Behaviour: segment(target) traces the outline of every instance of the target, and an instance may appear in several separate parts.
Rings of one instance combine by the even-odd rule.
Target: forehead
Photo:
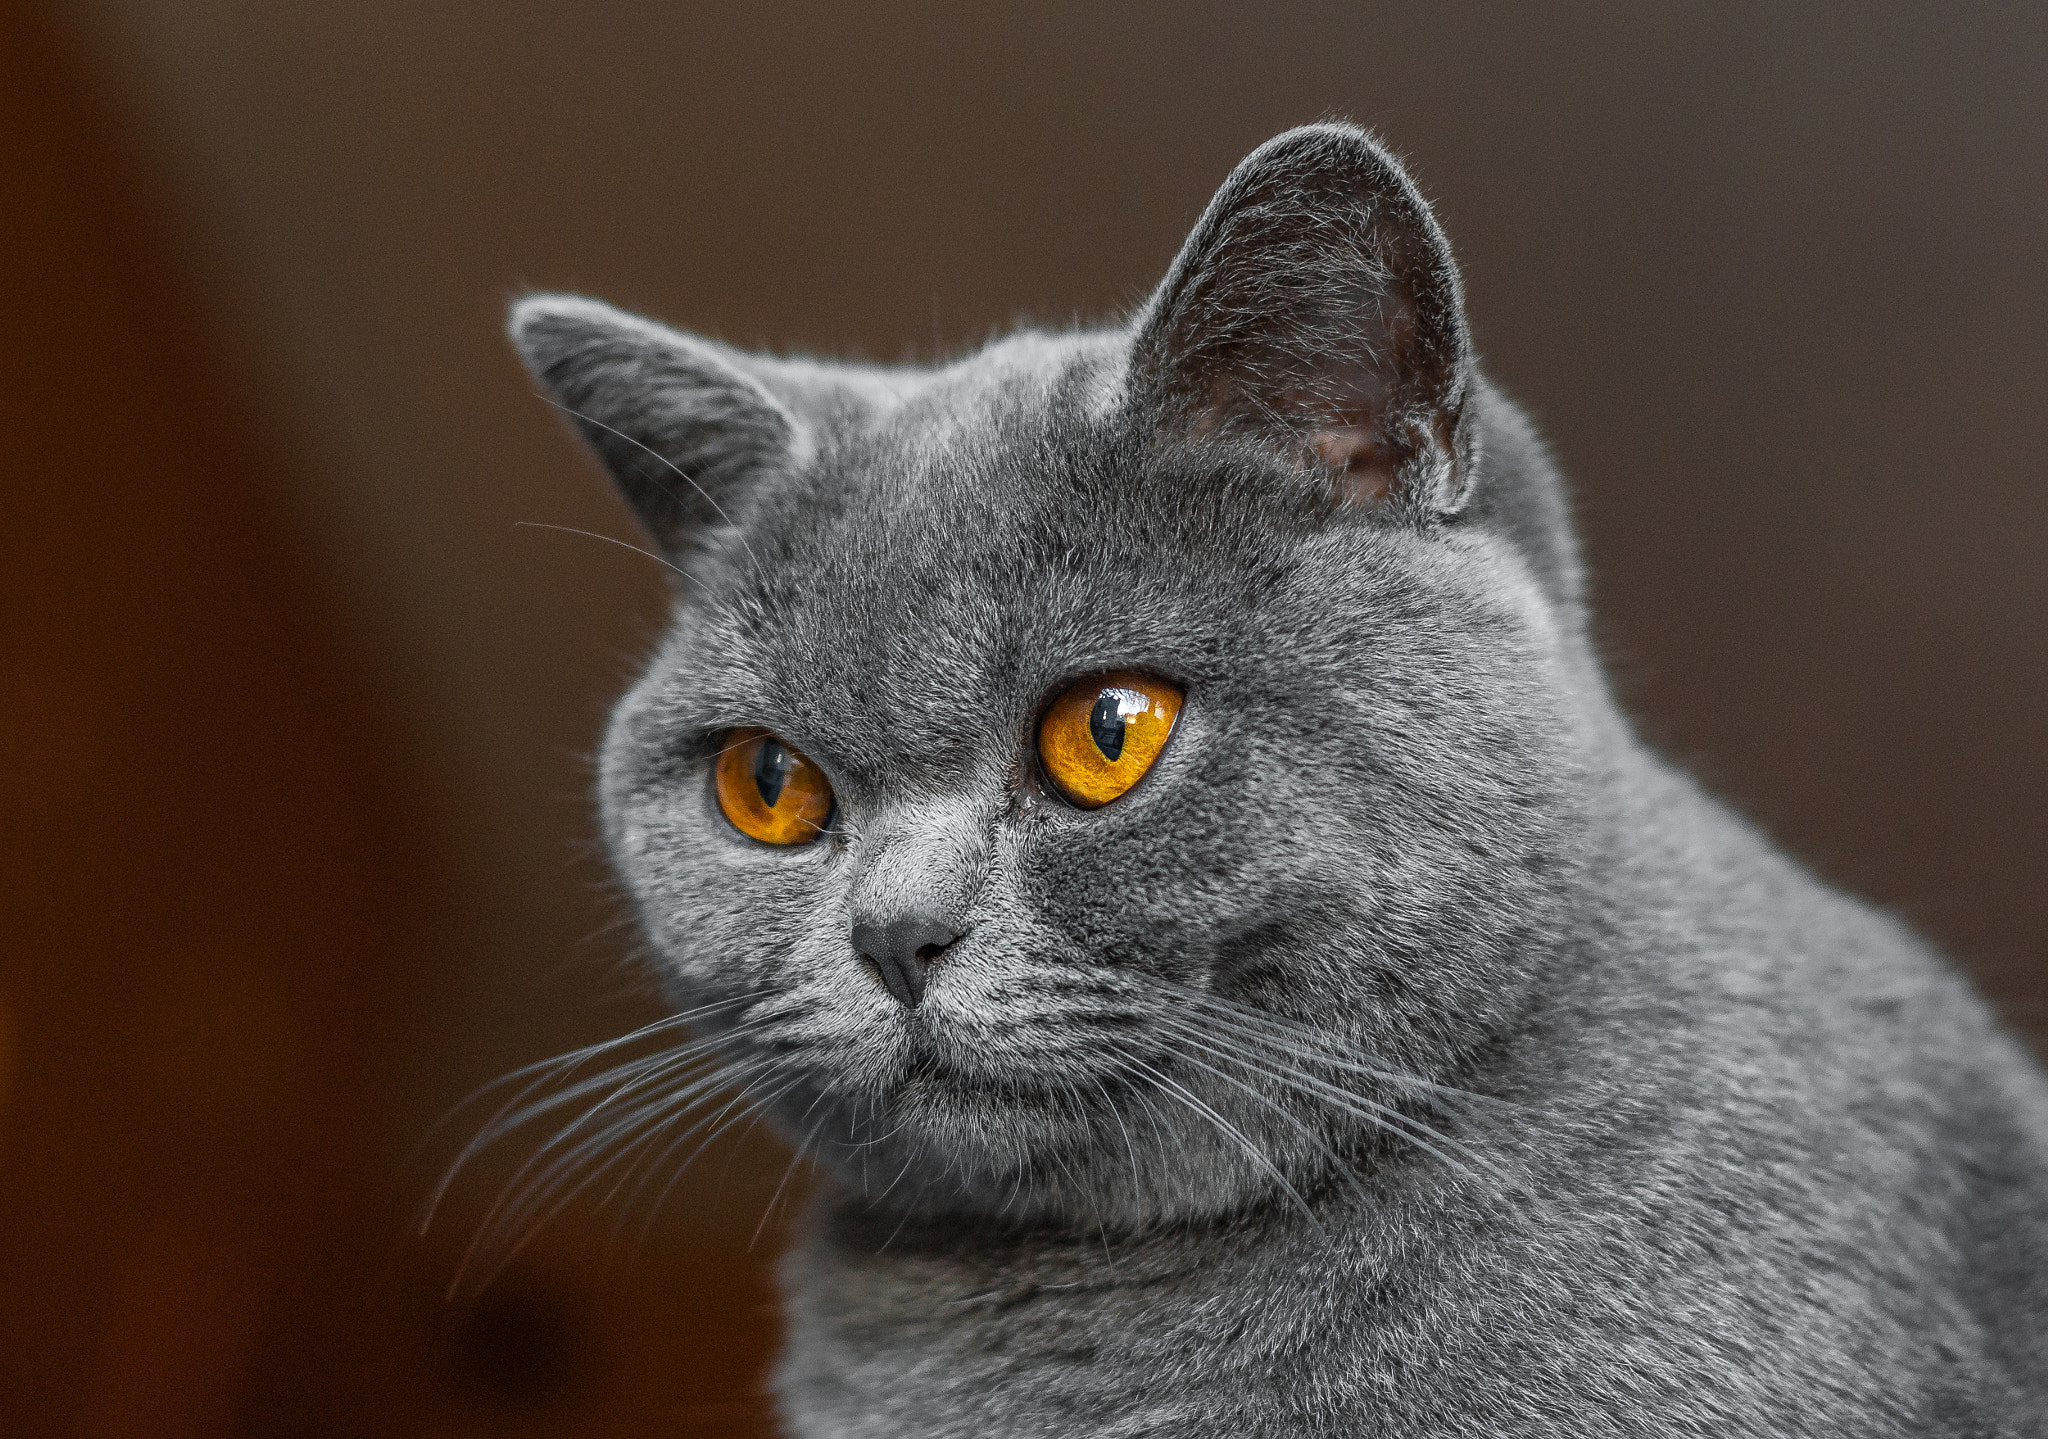
[[[1118,419],[1109,378],[1120,359],[1107,345],[1035,339],[1009,343],[941,375],[873,430],[827,438],[810,473],[758,498],[739,519],[745,545],[732,544],[685,619],[691,639],[678,659],[710,724],[753,722],[782,727],[857,769],[913,747],[933,762],[964,761],[991,736],[1027,724],[1050,687],[1073,675],[1114,668],[1154,669],[1184,680],[1243,633],[1255,596],[1280,584],[1293,563],[1288,538],[1304,519],[1296,497],[1266,476],[1194,472]]]

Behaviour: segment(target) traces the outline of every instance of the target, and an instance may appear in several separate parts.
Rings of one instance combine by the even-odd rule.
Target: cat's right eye
[[[723,814],[740,832],[763,843],[786,846],[806,843],[823,834],[833,811],[834,794],[819,766],[767,729],[742,728],[721,735],[715,770],[716,792]]]

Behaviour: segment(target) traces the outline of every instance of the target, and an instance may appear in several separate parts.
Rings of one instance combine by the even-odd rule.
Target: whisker
[[[1122,1117],[1121,1111],[1099,1076],[1089,1076],[1102,1096],[1108,1111],[1115,1120],[1124,1140],[1131,1166],[1134,1204],[1140,1199],[1144,1188],[1140,1167],[1132,1137]]]
[[[637,1207],[647,1185],[652,1183],[670,1156],[705,1124],[714,1123],[744,1101],[747,1092],[758,1079],[780,1067],[775,1056],[762,1055],[753,1057],[708,1076],[702,1081],[699,1095],[692,1098],[690,1107],[721,1094],[726,1096],[724,1103],[711,1114],[700,1117],[656,1153],[650,1149],[651,1159],[623,1203],[623,1215],[629,1215]],[[688,1107],[664,1118],[648,1137],[654,1138],[688,1115]]]
[[[524,1227],[524,1237],[493,1266],[492,1274],[500,1272],[541,1227],[587,1187],[628,1156],[647,1134],[624,1146],[619,1143],[637,1130],[656,1133],[684,1116],[708,1094],[715,1093],[730,1081],[724,1072],[699,1077],[675,1091],[646,1097],[596,1133],[551,1158],[538,1175],[532,1173],[539,1163],[587,1123],[589,1115],[582,1116],[520,1167],[481,1222],[455,1278],[457,1286],[478,1256],[492,1248],[495,1234]],[[615,1152],[594,1167],[536,1223],[529,1224],[530,1217],[554,1198],[591,1158],[617,1145]]]
[[[695,1149],[673,1172],[652,1203],[636,1244],[636,1251],[645,1244],[662,1209],[684,1175],[705,1150],[734,1124],[751,1113],[756,1117],[805,1078],[801,1071],[779,1088],[754,1100],[747,1097],[761,1079],[774,1077],[787,1062],[771,1058],[764,1061],[737,1094],[721,1109],[702,1123],[717,1123],[717,1127],[704,1136]],[[666,1148],[647,1174],[649,1180],[665,1166],[672,1155],[697,1132],[701,1125],[694,1125]],[[640,1187],[636,1186],[635,1195],[626,1202],[628,1213],[637,1204]],[[732,1117],[716,1122],[729,1113]]]
[[[538,1149],[534,1157],[540,1159],[567,1141],[595,1117],[622,1102],[633,1101],[650,1088],[666,1082],[677,1073],[705,1063],[728,1036],[717,1036],[618,1066],[527,1105],[510,1114],[479,1138],[487,1144],[548,1114],[603,1091],[602,1096]]]
[[[1336,1153],[1322,1137],[1318,1136],[1282,1105],[1242,1081],[1203,1061],[1183,1053],[1175,1056],[1181,1062],[1193,1065],[1228,1084],[1276,1113],[1302,1135],[1329,1161],[1333,1168],[1353,1190],[1363,1196],[1364,1190],[1356,1175],[1354,1166]]]
[[[726,1075],[700,1077],[680,1090],[643,1099],[564,1152],[554,1156],[531,1180],[510,1190],[503,1212],[492,1217],[499,1228],[512,1229],[525,1225],[529,1217],[574,1182],[569,1198],[623,1163],[626,1172],[597,1204],[601,1209],[643,1162],[645,1141],[689,1115],[704,1097],[724,1087]]]
[[[1381,1063],[1363,1062],[1373,1058],[1349,1038],[1325,1031],[1297,1020],[1223,998],[1212,993],[1168,982],[1160,985],[1185,1001],[1214,1011],[1208,1018],[1226,1026],[1256,1032],[1258,1036],[1272,1041],[1285,1040],[1308,1046],[1325,1063],[1373,1078],[1390,1085],[1424,1092],[1459,1106],[1492,1107],[1516,1113],[1526,1113],[1528,1106],[1414,1076]]]
[[[1305,1089],[1374,1126],[1399,1135],[1468,1178],[1477,1178],[1465,1164],[1437,1146],[1451,1146],[1507,1184],[1516,1183],[1515,1178],[1469,1146],[1400,1111],[1338,1087],[1298,1067],[1282,1061],[1281,1070],[1267,1069],[1241,1054],[1221,1047],[1199,1031],[1163,1018],[1159,1020],[1188,1042],[1215,1056],[1282,1083]]]
[[[1313,1072],[1304,1066],[1323,1063],[1337,1069],[1363,1074],[1400,1088],[1406,1076],[1344,1061],[1319,1047],[1309,1048],[1291,1044],[1292,1034],[1273,1034],[1226,1024],[1227,1035],[1207,1033],[1197,1022],[1197,1016],[1177,1016],[1177,1027],[1213,1047],[1210,1051],[1240,1064],[1250,1063],[1244,1055],[1223,1046],[1225,1039],[1269,1046],[1275,1053],[1267,1057],[1281,1067],[1270,1078],[1309,1085],[1328,1100],[1349,1107],[1360,1117],[1391,1128],[1427,1148],[1430,1140],[1456,1147],[1471,1159],[1511,1183],[1511,1177],[1496,1167],[1486,1155],[1397,1108],[1368,1098]],[[1425,1086],[1432,1097],[1444,1097],[1441,1086]],[[1200,1017],[1202,1022],[1217,1023],[1215,1015]]]
[[[614,537],[597,532],[550,523],[531,521],[514,521],[514,527],[543,529],[582,536],[602,541],[623,548],[651,559],[677,575],[687,578],[685,572],[658,554]]]
[[[646,1148],[650,1141],[681,1119],[705,1096],[729,1090],[736,1084],[741,1085],[733,1100],[742,1096],[754,1077],[778,1067],[773,1056],[756,1056],[706,1075],[690,1087],[698,1092],[690,1101],[656,1123],[642,1139],[634,1141]],[[638,1197],[659,1167],[660,1158],[648,1163],[650,1150],[633,1163],[599,1202],[599,1207],[608,1206],[635,1176],[646,1170],[622,1206],[621,1227],[637,1202]],[[723,1114],[733,1101],[728,1101],[711,1119]],[[663,1157],[673,1150],[662,1150]]]
[[[895,1227],[878,1248],[876,1254],[878,1258],[902,1231],[912,1214],[912,1206],[906,1205]],[[914,1153],[907,1157],[897,1176],[883,1192],[884,1198],[909,1171],[917,1156]]]
[[[724,1041],[724,1036],[701,1039],[668,1050],[621,1063],[518,1107],[508,1106],[494,1122],[482,1130],[474,1143],[480,1148],[552,1112],[604,1090],[608,1099],[621,1097],[663,1076],[666,1072],[698,1061]]]
[[[758,572],[763,569],[760,559],[730,516],[708,491],[670,459],[634,437],[607,424],[544,395],[539,395],[543,401],[584,423],[594,426],[624,440],[665,466],[693,489],[710,505],[733,536],[744,545]],[[664,486],[659,487],[680,506],[680,498]]]
[[[1168,1093],[1205,1118],[1221,1132],[1234,1140],[1255,1163],[1262,1167],[1299,1208],[1311,1226],[1322,1233],[1322,1227],[1311,1209],[1268,1156],[1225,1119],[1166,1075],[1139,1060],[1127,1056],[1117,1059],[1117,1064],[1134,1066],[1142,1073],[1148,1075]]]
[[[626,1034],[520,1067],[477,1089],[438,1120],[421,1142],[422,1147],[468,1108],[490,1094],[531,1077],[531,1082],[512,1098],[471,1138],[448,1166],[422,1208],[417,1231],[425,1234],[456,1177],[481,1151],[497,1139],[543,1112],[528,1113],[516,1120],[528,1098],[552,1082],[566,1079],[585,1063],[628,1044],[677,1029],[718,1011],[767,997],[773,991],[761,990],[708,1003],[644,1025]],[[706,1039],[682,1047],[688,1049],[708,1044]],[[662,1054],[635,1063],[660,1062]]]
[[[652,1105],[615,1121],[585,1145],[549,1164],[534,1180],[503,1193],[486,1220],[480,1223],[451,1283],[448,1297],[455,1298],[471,1275],[482,1271],[475,1287],[484,1288],[516,1258],[554,1215],[634,1149],[632,1143],[621,1143],[637,1128],[649,1125],[662,1110]],[[579,1182],[577,1175],[588,1158],[610,1147],[610,1157],[588,1168]],[[548,1212],[537,1219],[533,1217],[545,1208]]]
[[[790,1180],[812,1143],[834,1116],[829,1110],[799,1141],[775,1188],[749,1241],[747,1249],[751,1252],[770,1220]],[[812,1109],[819,1102],[814,1099]]]
[[[552,1057],[524,1065],[483,1085],[455,1105],[429,1132],[429,1138],[463,1110],[493,1091],[513,1083],[528,1075],[541,1074],[541,1083],[547,1079],[543,1071],[558,1070],[567,1074],[588,1060],[625,1045],[688,1024],[719,1010],[769,997],[775,991],[764,989],[715,1001],[653,1021],[625,1034]]]
[[[627,1178],[645,1162],[644,1147],[649,1139],[685,1119],[707,1099],[728,1087],[733,1077],[730,1072],[700,1077],[676,1093],[648,1097],[633,1111],[622,1116],[554,1161],[513,1200],[509,1191],[486,1219],[459,1269],[451,1295],[484,1254],[492,1254],[492,1263],[478,1286],[487,1286],[525,1247],[575,1199],[620,1163],[630,1160]],[[732,1108],[732,1100],[722,1109],[691,1122],[678,1144]],[[494,1236],[516,1231],[520,1237],[499,1249]],[[767,1061],[752,1061],[740,1070],[766,1068]],[[624,1182],[623,1178],[599,1205],[607,1204]],[[608,1148],[614,1152],[592,1164]]]

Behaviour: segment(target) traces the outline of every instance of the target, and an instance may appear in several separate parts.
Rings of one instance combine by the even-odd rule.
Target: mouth
[[[900,1117],[946,1124],[966,1120],[982,1131],[992,1125],[1069,1126],[1106,1103],[1125,1086],[1118,1073],[1060,1065],[1058,1077],[1045,1073],[1045,1066],[1022,1058],[1012,1063],[971,1062],[965,1065],[926,1039],[906,1048],[886,1103]]]
[[[948,1058],[929,1036],[918,1033],[906,1047],[895,1092],[899,1101],[974,1099],[986,1103],[998,1103],[1018,1093],[1023,1087],[992,1073],[985,1067],[967,1068]]]
[[[1029,1106],[1031,1086],[1015,1083],[984,1068],[970,1070],[948,1060],[928,1041],[919,1041],[905,1051],[895,1082],[891,1085],[886,1106],[900,1118],[944,1123],[970,1117],[984,1124],[991,1116],[1016,1110],[1020,1105]]]

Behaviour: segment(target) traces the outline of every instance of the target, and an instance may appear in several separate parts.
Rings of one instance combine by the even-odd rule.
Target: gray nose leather
[[[939,920],[910,916],[881,923],[856,923],[851,934],[856,951],[875,966],[890,994],[907,1008],[916,1006],[923,998],[928,967],[960,936],[960,932]]]

